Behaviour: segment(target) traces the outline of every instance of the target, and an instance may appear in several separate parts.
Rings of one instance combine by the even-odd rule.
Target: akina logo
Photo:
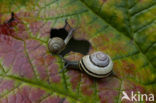
[[[154,101],[154,94],[141,94],[139,91],[136,93],[132,91],[131,92],[130,96],[129,97],[125,91],[122,91],[123,97],[122,95],[121,101],[125,100],[132,101]]]

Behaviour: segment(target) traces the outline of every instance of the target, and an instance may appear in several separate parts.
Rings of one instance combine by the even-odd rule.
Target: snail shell
[[[53,37],[53,38],[49,40],[48,45],[49,50],[53,53],[59,53],[65,48],[65,44],[63,39],[58,37]]]
[[[97,52],[93,53],[94,54],[84,56],[80,61],[79,65],[80,69],[81,70],[85,72],[89,75],[97,78],[102,78],[110,75],[112,71],[113,65],[113,63],[111,59],[108,55],[103,53],[104,52]]]

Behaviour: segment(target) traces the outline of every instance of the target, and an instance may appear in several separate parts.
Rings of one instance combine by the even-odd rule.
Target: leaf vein
[[[156,2],[154,3],[152,3],[146,7],[145,7],[141,9],[131,13],[131,16],[134,17],[134,16],[139,15],[143,13],[147,12],[151,9],[156,6]]]

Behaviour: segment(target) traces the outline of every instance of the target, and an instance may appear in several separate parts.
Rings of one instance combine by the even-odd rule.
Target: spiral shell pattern
[[[98,52],[91,54],[90,57],[91,62],[95,65],[100,67],[104,67],[108,65],[109,63],[109,57],[105,54],[101,52]]]
[[[84,56],[81,60],[79,65],[81,70],[87,73],[87,74],[97,78],[102,78],[107,76],[111,74],[113,66],[113,63],[111,59],[108,55],[103,53],[104,52],[96,52],[90,55]]]
[[[53,37],[55,38],[50,39],[48,45],[49,50],[53,53],[58,53],[62,51],[64,49],[65,45],[64,40],[58,37]]]

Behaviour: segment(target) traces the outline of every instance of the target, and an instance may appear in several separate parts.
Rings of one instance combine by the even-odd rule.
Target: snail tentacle
[[[69,27],[70,26],[67,21],[67,19],[65,19],[65,24],[63,28],[66,28],[68,24]]]
[[[68,66],[68,64],[64,66],[58,73],[62,73]]]
[[[73,35],[73,31],[76,30],[72,28],[69,32],[67,36],[64,41],[64,42],[66,46],[72,37]]]

